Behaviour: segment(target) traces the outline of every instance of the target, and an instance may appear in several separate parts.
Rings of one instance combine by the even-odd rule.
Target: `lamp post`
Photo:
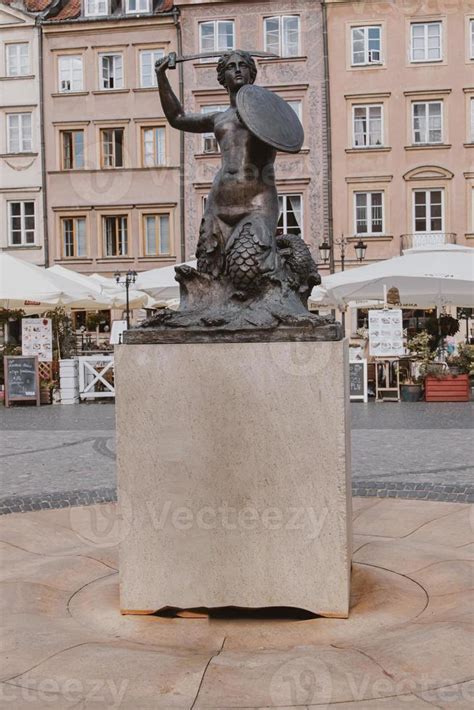
[[[131,285],[135,284],[137,273],[133,270],[129,270],[125,275],[124,279],[122,281],[120,272],[115,272],[115,278],[117,285],[124,285],[126,290],[126,315],[127,329],[131,328],[130,327],[130,318],[129,295],[129,290]]]
[[[334,239],[332,243],[340,247],[341,263],[341,271],[344,272],[345,268],[345,249],[348,242],[343,234],[340,239]],[[322,262],[327,263],[330,259],[332,247],[326,239],[319,245],[319,251]],[[354,246],[354,247],[358,261],[361,262],[365,259],[366,249],[367,251],[367,246],[360,237],[358,241]],[[342,315],[342,323],[344,329],[345,327],[345,313],[343,310]]]

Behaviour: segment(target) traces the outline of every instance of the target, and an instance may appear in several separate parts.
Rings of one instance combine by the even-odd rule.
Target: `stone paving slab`
[[[117,544],[128,529],[121,523],[115,503],[11,515],[0,520],[0,590],[2,634],[0,689],[0,708],[119,708],[130,710],[256,708],[354,708],[367,709],[440,708],[466,710],[474,703],[473,659],[474,506],[421,501],[354,498],[354,549],[350,619],[294,618],[281,609],[273,617],[231,613],[193,619],[120,615],[118,597]]]

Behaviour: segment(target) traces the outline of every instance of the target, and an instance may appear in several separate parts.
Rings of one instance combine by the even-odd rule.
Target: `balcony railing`
[[[406,234],[402,234],[400,241],[400,253],[407,249],[419,247],[432,246],[439,246],[445,244],[456,244],[456,233],[426,232],[418,232],[420,233]]]

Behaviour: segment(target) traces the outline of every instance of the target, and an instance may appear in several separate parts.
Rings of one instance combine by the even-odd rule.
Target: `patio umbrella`
[[[384,301],[384,290],[395,287],[399,290],[401,303],[423,308],[447,306],[474,307],[474,248],[448,244],[438,246],[413,248],[405,251],[403,255],[358,268],[337,273],[323,278],[322,287],[333,304],[343,306],[352,301],[357,302],[372,300]]]
[[[87,288],[63,276],[15,257],[5,252],[0,252],[0,308],[22,309],[30,313],[39,313],[57,306],[64,306],[70,308],[98,308],[102,306],[96,300],[93,288]]]
[[[77,272],[59,265],[55,265],[47,269],[48,272],[65,279],[71,280],[75,285],[77,284],[94,294],[94,301],[91,306],[91,309],[96,310],[103,310],[111,308],[111,299],[104,289],[96,282],[86,275]]]
[[[165,301],[179,299],[179,285],[175,278],[175,265],[167,267],[158,268],[139,273],[137,279],[136,284],[137,288],[143,291],[159,301]],[[184,263],[195,269],[198,261],[195,260]],[[185,265],[181,263],[179,266]]]
[[[124,308],[126,304],[126,291],[124,286],[118,285],[114,279],[105,277],[97,272],[88,277],[91,281],[100,286],[106,294],[111,300],[111,308]],[[136,289],[129,289],[129,306],[131,310],[138,308],[150,307],[147,294]]]

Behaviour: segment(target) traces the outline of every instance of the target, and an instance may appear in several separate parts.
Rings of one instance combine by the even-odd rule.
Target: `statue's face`
[[[244,58],[238,54],[232,54],[228,59],[225,70],[225,82],[226,86],[230,92],[236,91],[243,85],[251,83],[251,79],[250,68]]]

